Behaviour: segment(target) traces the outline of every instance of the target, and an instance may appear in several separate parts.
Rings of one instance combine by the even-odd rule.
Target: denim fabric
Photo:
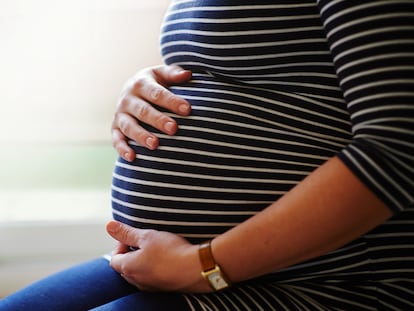
[[[102,257],[70,268],[45,278],[24,288],[0,301],[0,311],[83,311],[92,309],[96,311],[121,310],[143,310],[150,311],[173,310],[189,310],[182,296],[178,294],[160,293],[148,293],[140,292],[134,287],[130,285],[115,271],[109,266],[109,262]]]

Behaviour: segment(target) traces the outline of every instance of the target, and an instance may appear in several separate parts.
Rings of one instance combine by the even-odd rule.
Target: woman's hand
[[[137,229],[127,225],[114,221],[110,221],[107,226],[107,230],[110,235],[120,243],[113,253],[111,260],[111,267],[121,274],[128,282],[141,290],[150,291],[169,291],[192,292],[210,292],[211,290],[207,282],[201,275],[201,266],[198,256],[198,246],[191,244],[184,239],[174,234],[160,231]],[[130,247],[138,249],[131,252]]]
[[[137,143],[150,149],[156,149],[158,146],[158,138],[154,134],[149,132],[139,125],[140,122],[150,125],[167,134],[171,135],[175,134],[177,127],[176,121],[158,110],[154,106],[162,107],[170,111],[183,116],[188,115],[191,111],[191,105],[184,99],[175,95],[168,90],[169,86],[186,82],[191,79],[191,72],[176,66],[169,66],[164,65],[145,69],[139,72],[127,82],[121,93],[115,113],[111,129],[112,133],[112,144],[119,154],[127,161],[133,161],[135,158],[135,152],[127,143],[128,138],[137,142]]]

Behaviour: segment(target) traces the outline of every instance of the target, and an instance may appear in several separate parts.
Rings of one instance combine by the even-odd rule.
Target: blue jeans
[[[141,292],[129,284],[115,271],[109,266],[109,262],[103,258],[98,258],[52,275],[14,293],[0,301],[0,311],[18,311],[22,310],[39,311],[74,311],[79,310],[83,311],[92,309],[96,311],[121,310],[143,310],[147,311],[178,310],[185,311],[189,309],[182,295],[171,293],[149,293]]]

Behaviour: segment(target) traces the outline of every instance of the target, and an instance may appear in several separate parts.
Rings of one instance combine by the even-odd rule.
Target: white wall
[[[0,0],[0,155],[12,149],[25,161],[30,161],[27,146],[85,144],[97,143],[110,144],[110,133],[109,128],[117,97],[123,82],[139,69],[160,62],[158,47],[158,36],[161,18],[170,0],[145,1],[141,0],[37,0]],[[63,189],[55,202],[62,202],[67,206],[59,216],[52,219],[26,219],[25,211],[13,212],[15,221],[4,221],[0,214],[0,297],[5,295],[43,276],[84,259],[99,256],[112,248],[114,242],[104,233],[104,223],[110,215],[108,194],[104,191],[96,192],[86,190],[86,199],[76,197],[85,193],[67,192]],[[0,211],[6,214],[11,202],[1,198],[14,198],[19,201],[19,189],[0,188]],[[35,214],[40,208],[40,201],[24,199],[21,205]],[[9,176],[2,174],[10,164],[0,160],[0,177],[5,185]],[[76,213],[87,209],[89,213],[86,218]],[[35,189],[31,193],[35,199],[42,194]],[[54,202],[47,208],[55,208]]]
[[[24,286],[45,276],[86,260],[90,260],[109,253],[115,244],[106,234],[102,223],[97,221],[96,223],[88,222],[67,222],[43,223],[39,222],[16,224],[0,227],[0,245],[2,253],[0,257],[0,298]]]

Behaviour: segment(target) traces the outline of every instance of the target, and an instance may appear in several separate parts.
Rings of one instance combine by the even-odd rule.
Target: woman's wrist
[[[198,252],[200,261],[202,268],[201,274],[211,287],[213,291],[219,291],[227,288],[231,286],[231,282],[225,273],[223,269],[216,261],[213,254],[211,245],[212,241],[210,240],[200,244]]]
[[[192,245],[184,252],[182,261],[186,263],[179,272],[184,277],[184,281],[185,285],[178,290],[182,292],[203,293],[207,293],[213,291],[206,280],[202,276],[202,267],[199,258],[199,245]]]

